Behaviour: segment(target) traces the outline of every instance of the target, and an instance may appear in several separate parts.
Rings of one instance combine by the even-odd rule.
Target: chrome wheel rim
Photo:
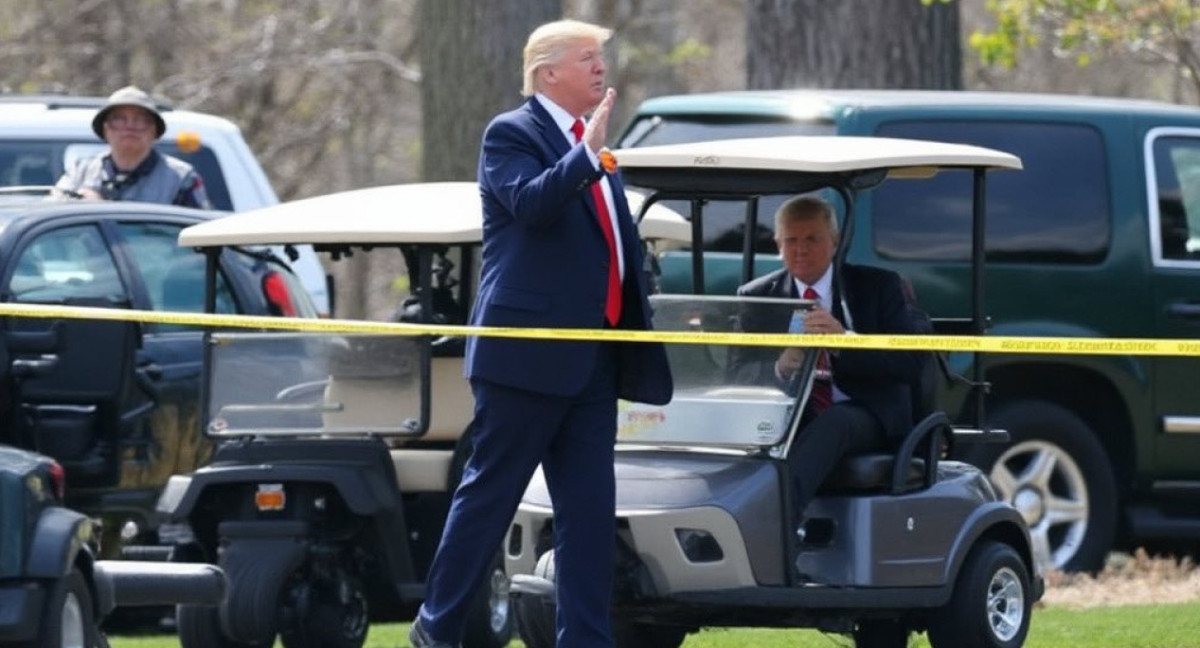
[[[1002,642],[1011,641],[1020,631],[1024,618],[1024,591],[1019,577],[1012,568],[1004,567],[996,572],[989,583],[987,597],[987,611],[988,625],[995,637]]]
[[[78,598],[74,593],[68,592],[62,606],[60,618],[60,630],[61,644],[63,648],[86,648],[86,631],[84,627],[84,617],[82,608]]]
[[[1027,522],[1032,542],[1034,558],[1044,568],[1063,569],[1078,551],[1086,535],[1090,508],[1087,491],[1087,483],[1077,463],[1061,447],[1045,441],[1033,440],[1014,445],[1001,455],[992,468],[990,478],[1004,499],[1014,506]]]

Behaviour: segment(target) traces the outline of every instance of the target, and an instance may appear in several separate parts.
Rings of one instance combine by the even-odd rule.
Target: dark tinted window
[[[1105,149],[1098,132],[1086,126],[1056,123],[930,121],[887,123],[878,130],[878,135],[973,144],[1013,153],[1023,159],[1024,171],[998,171],[987,174],[987,241],[989,261],[1081,263],[1096,263],[1105,257],[1111,236],[1109,194]],[[931,180],[918,182],[888,181],[875,190],[872,227],[875,249],[881,256],[894,259],[963,260],[969,258],[972,184],[970,171],[948,171]]]
[[[81,142],[58,140],[9,140],[0,142],[0,186],[51,186],[62,176],[69,148],[74,149],[73,158],[81,154],[91,155],[106,151],[106,145],[101,141]],[[160,141],[155,147],[162,152],[188,162],[200,173],[214,208],[232,212],[232,204],[222,170],[212,150],[204,145],[192,153],[182,153],[174,141]]]
[[[1159,227],[1162,259],[1191,261],[1200,260],[1200,138],[1179,136],[1155,138],[1153,146],[1155,176],[1159,214]]]
[[[95,225],[81,225],[58,228],[41,233],[17,254],[8,284],[3,291],[15,302],[51,302],[78,299],[108,300],[115,304],[128,301],[127,295],[108,245]]]

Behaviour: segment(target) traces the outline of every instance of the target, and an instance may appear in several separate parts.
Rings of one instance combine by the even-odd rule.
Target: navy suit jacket
[[[601,329],[604,325],[609,255],[589,186],[602,176],[593,166],[582,146],[571,144],[538,101],[532,97],[519,108],[496,117],[485,130],[478,174],[483,206],[483,245],[480,287],[470,323],[481,326]],[[526,340],[471,337],[467,345],[465,368],[467,377],[546,394],[576,396],[582,391],[593,370],[599,342]],[[609,174],[625,265],[622,314],[617,328],[644,329],[651,328],[643,250],[618,174]],[[626,399],[663,405],[670,400],[673,388],[664,348],[658,343],[616,343],[619,374],[618,395]]]
[[[919,384],[930,354],[921,352],[885,351],[843,349],[830,358],[834,385],[851,399],[863,405],[880,421],[889,437],[904,437],[914,425],[913,391]],[[840,282],[836,281],[833,315],[849,329],[838,292],[844,294],[855,332],[865,334],[926,334],[906,301],[899,275],[888,270],[867,266],[843,264]],[[775,382],[774,365],[782,349],[748,347],[736,355],[731,364],[738,369],[737,378],[764,384]],[[794,282],[785,268],[751,281],[739,288],[738,295],[785,298],[798,298]],[[774,309],[770,322],[748,315],[742,322],[746,331],[781,332],[788,330],[789,315]]]

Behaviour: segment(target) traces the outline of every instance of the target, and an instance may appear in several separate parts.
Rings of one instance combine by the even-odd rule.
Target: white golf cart
[[[785,322],[805,301],[704,295],[703,223],[708,209],[718,203],[738,202],[745,216],[743,282],[755,272],[754,238],[770,215],[758,215],[759,198],[824,191],[841,213],[841,235],[834,263],[840,267],[853,240],[855,198],[882,182],[916,181],[953,168],[972,175],[974,199],[961,205],[961,216],[974,230],[973,294],[963,301],[963,317],[934,324],[957,333],[984,334],[987,321],[983,308],[984,189],[989,170],[1022,168],[1018,158],[995,150],[934,142],[854,137],[794,137],[720,141],[616,151],[626,184],[648,190],[646,205],[683,200],[691,205],[693,294],[652,296],[656,328],[733,335],[729,344],[667,345],[676,387],[673,402],[661,407],[625,403],[620,407],[616,458],[618,541],[613,617],[616,642],[620,648],[673,648],[696,629],[714,626],[814,627],[851,636],[859,648],[905,647],[911,633],[927,631],[934,648],[1017,648],[1026,639],[1032,605],[1043,592],[1025,522],[973,465],[942,459],[947,444],[1004,440],[1004,432],[981,430],[977,423],[958,426],[931,408],[930,387],[940,365],[930,353],[930,375],[911,389],[921,420],[893,453],[849,456],[842,461],[800,518],[791,508],[787,452],[803,429],[799,423],[816,371],[816,350],[810,347],[799,379],[787,387],[742,382],[737,364],[747,350],[736,337],[752,335],[749,320],[778,309],[772,320]],[[553,512],[540,472],[529,485],[504,546],[521,636],[528,648],[555,646]],[[961,383],[976,392],[978,421],[983,421],[983,386],[978,375]]]
[[[227,573],[229,592],[220,606],[183,605],[177,610],[179,635],[184,648],[227,648],[271,645],[278,634],[287,648],[360,648],[372,619],[410,620],[424,594],[424,580],[467,454],[473,402],[462,372],[462,342],[459,338],[332,332],[213,331],[207,334],[202,424],[217,445],[211,464],[191,474],[171,477],[158,508],[179,529],[175,560],[218,563]],[[414,322],[463,323],[475,291],[482,218],[478,186],[473,183],[429,183],[348,191],[232,215],[183,230],[178,244],[207,252],[207,311],[213,312],[217,257],[228,247],[307,244],[337,260],[352,255],[390,250],[406,258],[415,299],[400,310],[399,319]],[[495,568],[470,617],[464,644],[469,648],[500,648],[514,633],[506,579],[497,547]],[[640,231],[651,246],[687,239],[689,228],[684,218],[662,206],[651,207]]]

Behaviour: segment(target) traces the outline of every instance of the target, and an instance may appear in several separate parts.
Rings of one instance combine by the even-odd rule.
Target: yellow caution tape
[[[524,339],[649,342],[696,344],[886,350],[972,351],[996,353],[1182,356],[1200,356],[1200,340],[1132,338],[1106,338],[982,336],[908,335],[851,335],[736,333],[689,331],[648,331],[597,329],[519,328],[379,322],[354,320],[287,318],[263,316],[189,313],[89,307],[1,303],[0,317],[57,318],[139,322],[215,328],[242,328],[331,333],[364,333],[398,335],[470,336]]]

